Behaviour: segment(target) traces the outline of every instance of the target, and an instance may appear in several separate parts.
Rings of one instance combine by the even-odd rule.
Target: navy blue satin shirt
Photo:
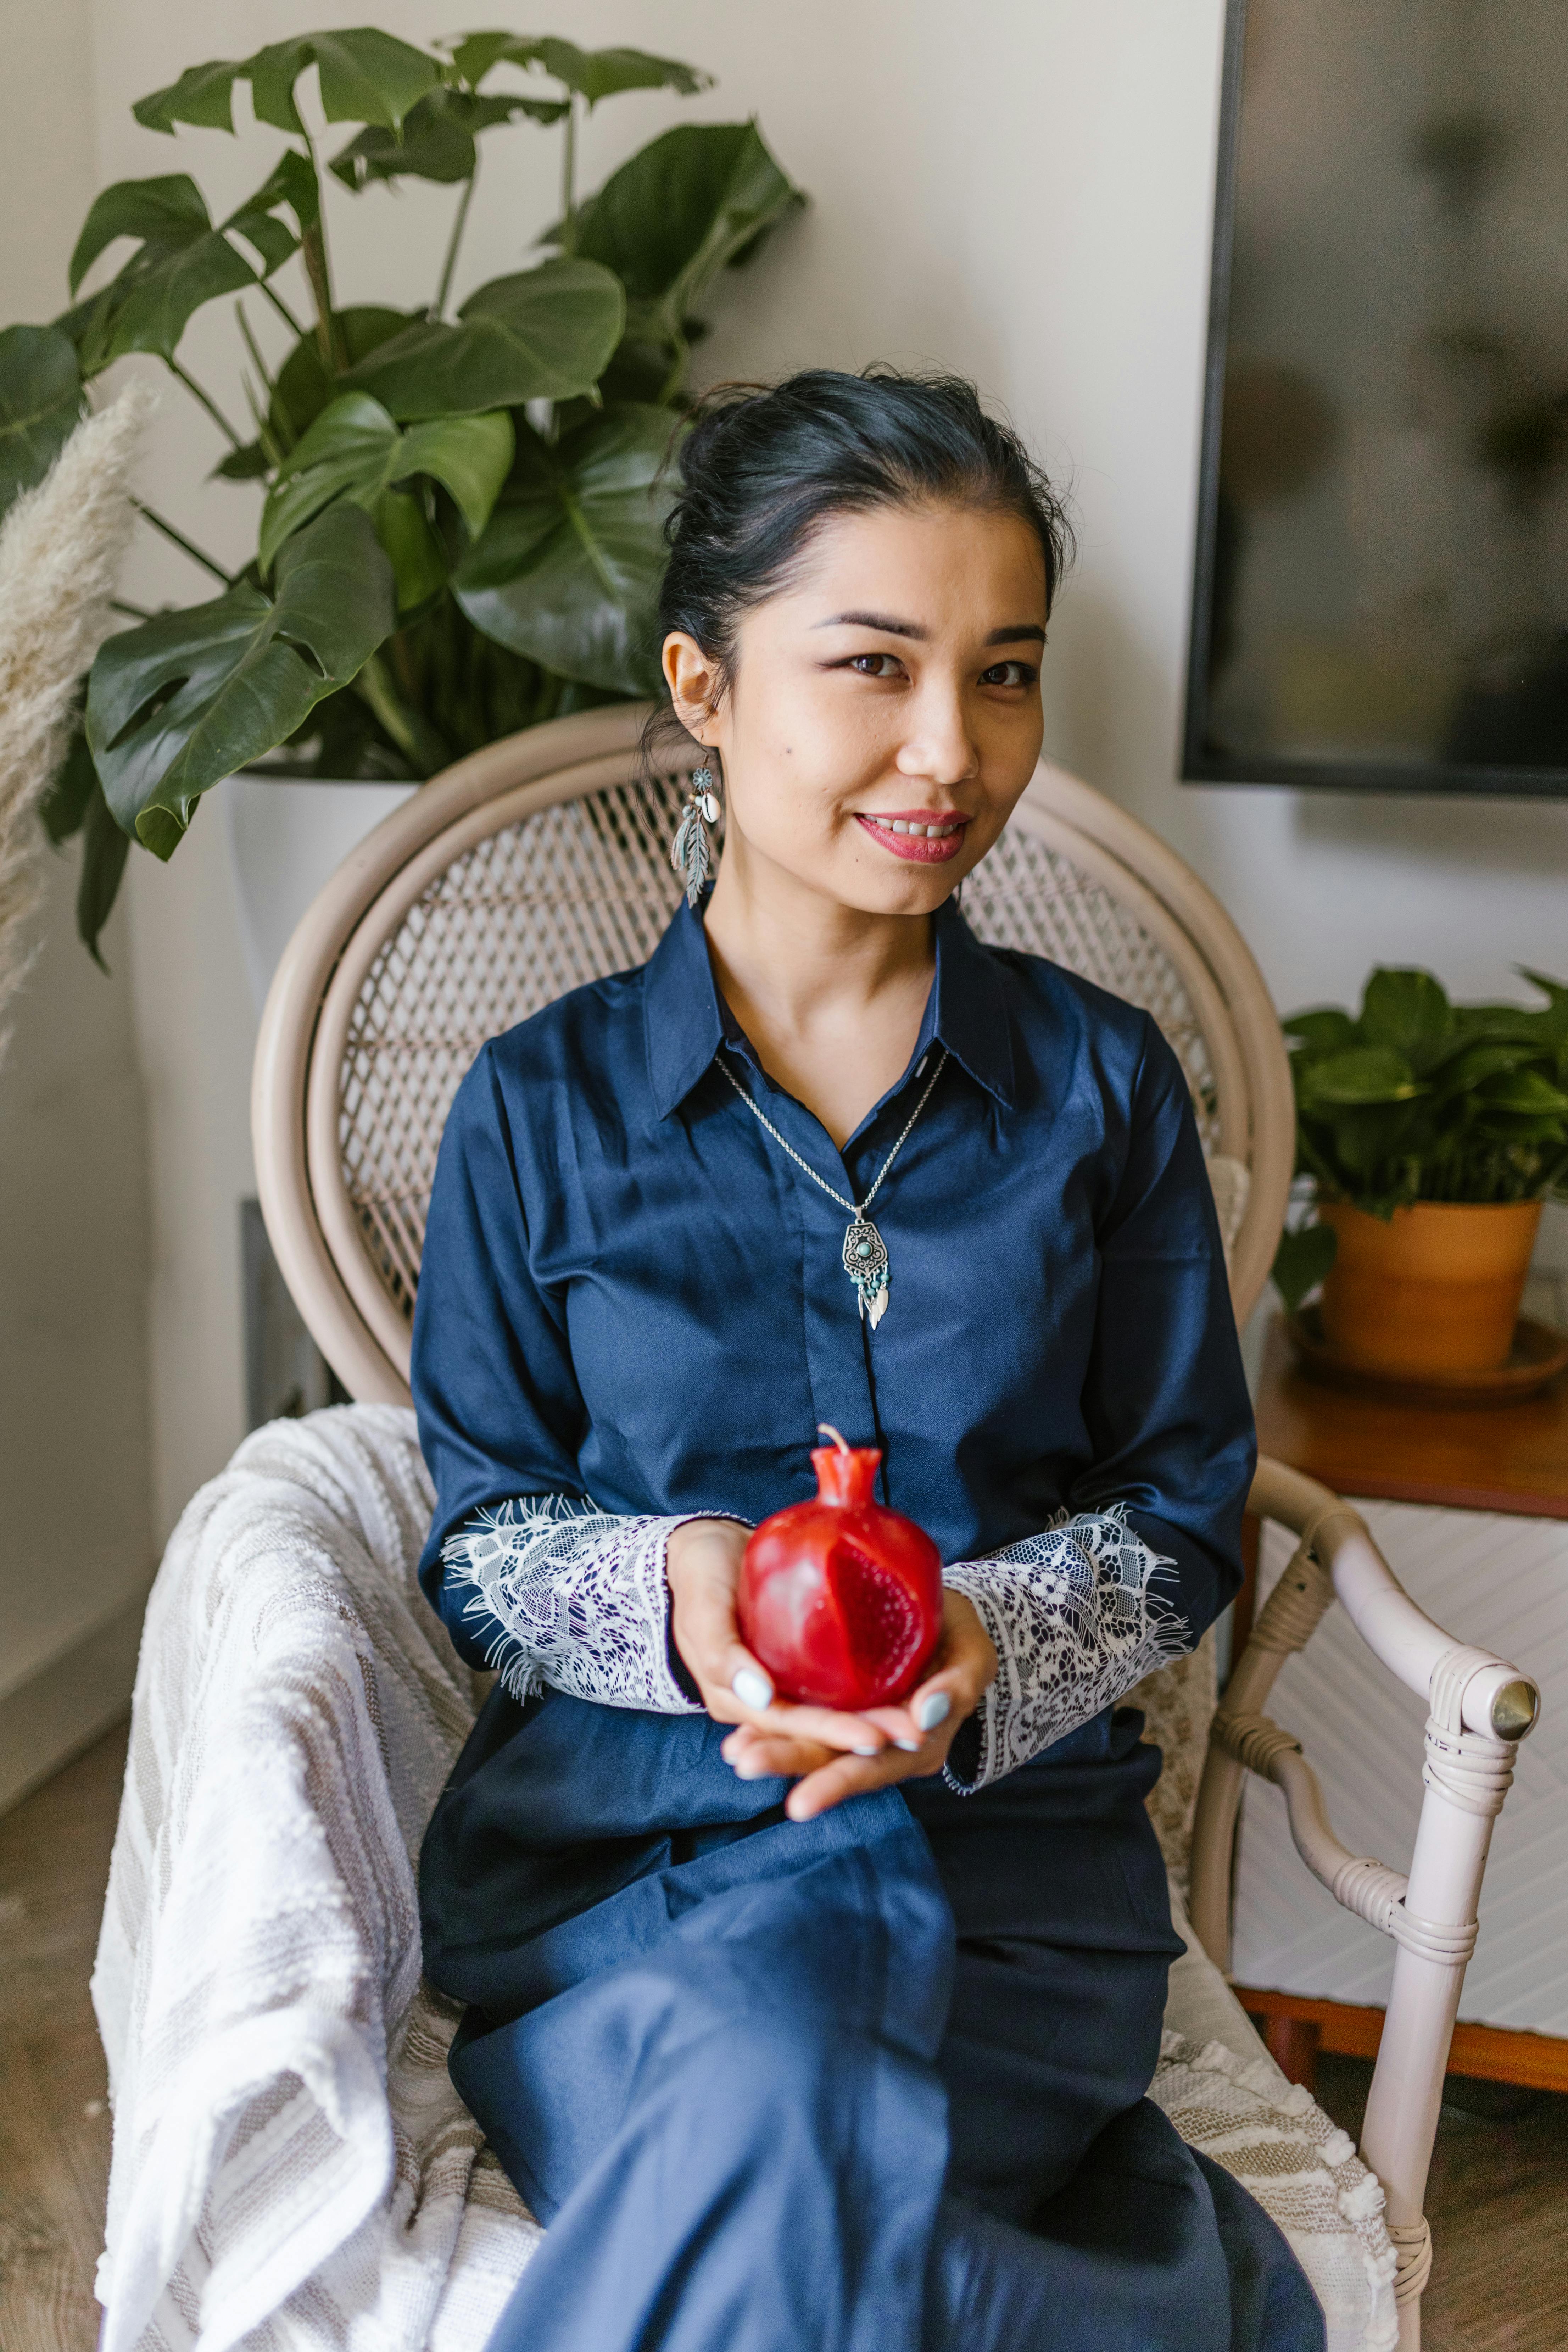
[[[767,1076],[715,987],[700,919],[683,905],[646,966],[578,989],[483,1048],[457,1096],[440,1149],[415,1316],[412,1381],[422,1444],[439,1497],[420,1576],[465,1655],[482,1664],[483,1631],[442,1601],[441,1545],[474,1511],[515,1496],[566,1494],[621,1514],[723,1511],[752,1522],[816,1491],[808,1456],[822,1421],[884,1451],[883,1498],[927,1528],[946,1559],[972,1559],[1042,1528],[1058,1513],[1121,1501],[1151,1547],[1176,1564],[1163,1591],[1197,1636],[1238,1588],[1240,1522],[1256,1450],[1215,1209],[1182,1068],[1150,1016],[1045,960],[981,945],[951,901],[935,919],[936,975],[910,1065],[839,1150],[814,1115]],[[889,1255],[889,1307],[873,1333],[840,1262],[847,1214],[797,1168],[734,1093],[721,1056],[800,1155],[845,1197],[861,1200],[913,1108],[940,1043],[949,1058],[871,1211]]]

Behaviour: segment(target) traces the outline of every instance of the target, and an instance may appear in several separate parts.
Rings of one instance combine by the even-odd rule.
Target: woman
[[[426,1835],[421,1881],[427,1971],[468,2009],[451,2058],[455,2081],[548,2233],[491,2341],[504,2352],[1306,2352],[1323,2341],[1316,2304],[1274,2225],[1147,2102],[1175,1936],[1144,1799],[1159,1763],[1116,1698],[1200,1633],[1232,1595],[1254,1444],[1215,1221],[1183,1073],[1149,1017],[1041,960],[979,946],[954,894],[1007,824],[1041,748],[1039,662],[1064,551],[1060,509],[1020,446],[960,383],[816,373],[711,410],[686,441],[660,614],[670,706],[710,764],[678,837],[691,892],[647,967],[577,991],[484,1049],[460,1091],[442,1144],[416,1317],[413,1383],[438,1501],[423,1575],[460,1649],[503,1670]],[[942,1646],[908,1704],[852,1715],[782,1702],[737,1635],[733,1591],[749,1525],[813,1490],[807,1451],[824,1423],[883,1449],[881,1498],[927,1528],[949,1565]],[[705,888],[707,792],[719,771],[728,797],[723,861]]]

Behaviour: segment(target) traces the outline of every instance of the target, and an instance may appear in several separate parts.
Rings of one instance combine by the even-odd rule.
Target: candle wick
[[[831,1439],[841,1452],[847,1453],[852,1450],[840,1432],[831,1424],[820,1423],[817,1426],[818,1434]]]

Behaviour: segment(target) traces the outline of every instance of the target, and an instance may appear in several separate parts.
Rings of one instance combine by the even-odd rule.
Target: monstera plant
[[[94,953],[133,839],[165,860],[177,849],[203,793],[239,770],[270,757],[298,774],[419,780],[500,734],[597,702],[647,693],[658,680],[649,622],[699,307],[721,269],[743,264],[799,195],[751,122],[677,126],[653,141],[584,199],[574,185],[582,115],[622,90],[700,91],[708,79],[689,65],[626,48],[585,52],[565,39],[479,31],[426,50],[368,29],[300,35],[240,61],[203,63],[133,108],[148,131],[234,131],[237,86],[245,85],[256,132],[283,134],[253,195],[218,220],[184,172],[115,184],[93,203],[70,261],[71,307],[52,322],[0,332],[0,507],[41,478],[84,411],[94,378],[130,353],[156,357],[206,414],[228,446],[216,474],[261,489],[256,556],[234,573],[148,507],[142,516],[216,579],[219,593],[193,606],[151,614],[128,606],[83,682],[80,727],[44,806],[51,836],[84,835],[78,928]],[[406,308],[352,303],[335,278],[322,200],[325,171],[350,192],[413,180],[456,192],[437,282],[410,291]],[[484,145],[513,126],[553,129],[562,148],[560,213],[519,268],[451,302]],[[238,423],[180,356],[196,310],[230,301],[248,417]],[[310,121],[353,131],[329,158]]]

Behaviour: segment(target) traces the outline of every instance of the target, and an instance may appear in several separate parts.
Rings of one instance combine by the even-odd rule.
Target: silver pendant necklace
[[[947,1060],[947,1048],[939,1048],[937,1063],[906,1126],[892,1147],[863,1201],[858,1205],[829,1185],[773,1126],[721,1055],[718,1065],[742,1100],[789,1157],[827,1196],[851,1214],[841,1254],[844,1269],[856,1286],[861,1316],[876,1329],[889,1305],[889,1257],[885,1244],[867,1212],[927,1103]]]

